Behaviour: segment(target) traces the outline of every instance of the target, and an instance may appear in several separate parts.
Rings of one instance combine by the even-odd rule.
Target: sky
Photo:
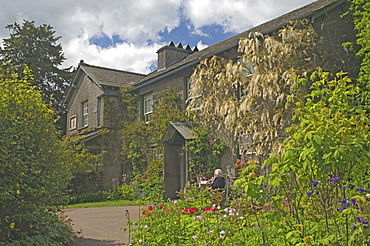
[[[0,41],[10,37],[10,32],[5,26],[16,22],[20,25],[24,20],[35,21],[36,27],[45,24],[52,26],[56,36],[62,36],[59,40],[63,48],[64,55],[66,59],[62,65],[63,69],[71,66],[76,67],[81,59],[87,64],[146,74],[156,69],[157,61],[157,50],[171,41],[176,44],[180,43],[184,46],[188,44],[192,47],[196,46],[200,50],[239,33],[315,1],[313,0],[10,0],[0,0]]]

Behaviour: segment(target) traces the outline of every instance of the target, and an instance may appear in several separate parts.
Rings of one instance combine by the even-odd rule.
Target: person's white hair
[[[222,170],[220,169],[215,169],[214,172],[216,175],[221,177],[223,174]]]

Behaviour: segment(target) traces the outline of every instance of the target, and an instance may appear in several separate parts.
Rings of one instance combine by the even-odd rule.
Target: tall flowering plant
[[[286,239],[291,243],[302,242],[302,237],[306,243],[328,245],[336,242],[348,245],[359,245],[370,244],[370,232],[368,224],[369,216],[368,178],[363,172],[369,169],[369,119],[363,110],[354,104],[354,99],[359,91],[344,74],[340,74],[333,80],[328,80],[328,73],[319,72],[313,74],[311,78],[314,82],[311,87],[311,92],[303,102],[298,101],[295,116],[298,123],[289,129],[290,137],[286,139],[284,147],[286,151],[280,158],[270,158],[266,164],[272,164],[272,171],[269,185],[276,193],[267,200],[270,207],[270,214],[277,216],[285,213],[285,224],[281,223],[281,228],[286,234]]]

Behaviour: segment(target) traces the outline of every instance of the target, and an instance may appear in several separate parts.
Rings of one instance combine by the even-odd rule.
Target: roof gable
[[[96,85],[104,90],[105,87],[111,87],[124,88],[132,85],[144,78],[146,76],[143,74],[136,73],[114,69],[90,65],[85,63],[81,60],[66,96],[64,100],[64,104],[68,104],[74,92],[78,85],[81,81],[81,78],[84,74],[93,81]]]

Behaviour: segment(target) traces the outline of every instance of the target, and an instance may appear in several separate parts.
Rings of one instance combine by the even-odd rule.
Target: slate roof
[[[85,63],[81,60],[78,67],[77,72],[73,79],[70,87],[64,100],[64,104],[68,104],[69,100],[70,100],[77,85],[80,81],[80,78],[84,72],[95,84],[100,87],[116,87],[123,88],[132,85],[140,80],[146,76],[145,74],[142,74],[125,71],[114,69],[96,66],[90,65]]]
[[[198,63],[202,60],[237,46],[241,38],[248,38],[251,33],[260,32],[264,34],[269,34],[276,31],[287,24],[291,21],[300,19],[309,18],[314,19],[333,8],[345,2],[345,0],[319,0],[312,3],[288,13],[250,29],[246,31],[217,43],[202,50],[194,53],[186,57],[186,58],[171,66],[161,70],[156,70],[149,74],[140,81],[135,84],[136,89],[160,79],[163,77],[183,69],[187,67]]]
[[[121,87],[126,87],[132,85],[137,82],[146,75],[142,74],[113,69],[109,68],[102,67],[90,65],[85,63],[80,63],[79,67],[83,71],[96,83],[102,86]]]

